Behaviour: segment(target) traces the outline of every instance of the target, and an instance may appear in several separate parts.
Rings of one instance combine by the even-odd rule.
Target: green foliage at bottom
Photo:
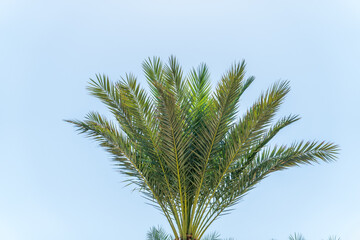
[[[302,234],[298,233],[294,233],[294,234],[289,236],[289,240],[306,240],[304,236]],[[327,239],[330,240],[342,240],[339,237],[335,236],[331,236]]]
[[[148,231],[147,236],[147,240],[170,240],[172,239],[170,235],[166,233],[164,229],[162,227],[158,226],[157,228],[155,227],[153,227]]]
[[[146,240],[170,240],[175,239],[166,233],[164,229],[160,226],[156,227],[153,227],[148,231]],[[219,233],[215,232],[212,233],[207,235],[202,239],[205,240],[234,240],[233,238],[225,239],[221,238]],[[289,240],[306,240],[304,236],[302,234],[298,233],[294,233],[294,234],[289,236]],[[330,240],[340,240],[342,239],[336,236],[331,236],[327,239]],[[273,239],[271,240],[275,240],[277,239]]]

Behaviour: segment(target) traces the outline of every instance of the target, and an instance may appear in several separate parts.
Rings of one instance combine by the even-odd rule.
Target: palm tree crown
[[[90,112],[84,121],[67,120],[77,127],[79,131],[99,141],[100,145],[111,153],[121,172],[127,175],[129,181],[162,211],[169,223],[176,239],[201,239],[210,224],[240,200],[243,195],[270,173],[300,164],[321,161],[330,161],[336,158],[338,147],[332,143],[311,141],[299,141],[286,146],[268,146],[269,141],[282,129],[300,119],[297,115],[291,115],[281,118],[272,124],[274,117],[290,88],[288,81],[281,81],[274,84],[238,119],[239,99],[254,80],[254,77],[245,78],[245,62],[236,63],[223,75],[214,92],[211,92],[208,67],[204,64],[193,70],[186,76],[175,57],[170,57],[167,64],[163,64],[159,58],[148,59],[143,64],[143,69],[150,88],[150,95],[141,87],[136,78],[131,73],[113,84],[105,75],[97,75],[95,80],[91,80],[88,89],[90,93],[101,100],[115,117],[116,121],[111,121],[97,112]]]

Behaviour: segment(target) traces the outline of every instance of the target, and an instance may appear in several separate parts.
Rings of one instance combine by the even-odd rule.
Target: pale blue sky
[[[85,87],[88,79],[98,73],[107,73],[114,81],[126,72],[133,72],[145,84],[140,65],[145,57],[157,55],[165,59],[171,54],[176,55],[187,70],[203,61],[209,64],[214,84],[234,60],[246,59],[248,75],[254,75],[257,79],[242,99],[242,111],[254,101],[260,92],[279,79],[291,80],[292,89],[280,113],[300,114],[303,119],[282,132],[275,142],[291,142],[297,139],[324,139],[338,143],[342,150],[338,162],[297,168],[273,174],[249,193],[230,215],[225,216],[214,224],[212,230],[217,230],[225,237],[233,237],[239,240],[253,240],[286,239],[290,233],[301,232],[310,239],[322,239],[334,233],[346,240],[360,239],[360,192],[358,148],[359,143],[360,5],[357,0],[319,1],[266,1],[262,0],[222,1],[201,0],[197,1],[134,0],[130,1],[68,1],[31,1],[1,0],[0,5],[0,66],[1,72],[0,117],[0,240],[86,240],[145,239],[146,232],[151,226],[160,224],[168,229],[167,223],[158,211],[145,203],[144,199],[130,188],[124,188],[123,177],[116,172],[107,154],[92,141],[76,134],[74,129],[61,120],[69,118],[81,118],[90,110],[107,111],[100,103],[86,93]]]

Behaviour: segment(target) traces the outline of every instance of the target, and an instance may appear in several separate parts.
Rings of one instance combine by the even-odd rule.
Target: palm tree
[[[153,227],[148,231],[147,236],[147,240],[171,240],[171,238],[169,234],[167,234],[163,228],[159,226],[160,227]]]
[[[153,227],[148,231],[146,240],[170,240],[170,235],[166,233],[164,229],[163,228],[159,226],[160,227]],[[212,232],[214,233],[208,234],[204,237],[203,236],[203,240],[234,240],[231,238],[227,239],[223,239],[219,237],[221,236],[216,232]]]
[[[280,130],[300,119],[298,115],[290,115],[279,119],[272,125],[276,113],[290,89],[288,81],[280,81],[274,84],[238,119],[239,99],[254,80],[254,77],[245,78],[245,62],[235,63],[223,76],[212,94],[208,68],[204,63],[185,76],[181,67],[175,57],[170,57],[167,65],[163,64],[160,59],[155,57],[144,61],[143,68],[150,90],[150,95],[140,86],[135,76],[130,73],[117,82],[111,82],[106,75],[97,75],[95,80],[90,79],[88,89],[91,94],[101,100],[108,108],[116,120],[112,121],[96,112],[90,112],[84,121],[74,120],[66,120],[76,126],[79,131],[96,140],[112,155],[121,172],[128,176],[128,181],[132,184],[164,214],[177,240],[200,240],[210,225],[221,215],[228,212],[245,194],[270,173],[294,166],[321,161],[327,162],[335,159],[338,151],[337,145],[328,142],[306,141],[295,142],[289,145],[269,146],[270,141]]]
[[[305,240],[305,239],[302,234],[296,233],[293,234],[295,235],[290,235],[289,238],[289,240]]]
[[[305,240],[304,236],[303,235],[298,233],[294,233],[294,235],[290,235],[289,238],[289,240]],[[335,236],[331,236],[327,239],[330,240],[342,240],[339,237]]]
[[[163,228],[159,226],[158,228],[154,227],[153,227],[148,231],[147,236],[147,240],[170,240],[170,235],[166,234],[166,233]],[[210,234],[209,234],[202,239],[205,240],[225,240],[227,239],[221,239],[219,234],[215,232]],[[289,236],[289,240],[306,240],[302,234],[298,233],[294,233],[294,234]],[[340,238],[335,235],[329,237],[328,240],[341,240]],[[231,238],[227,240],[233,240],[232,238]],[[273,239],[271,240],[275,240],[277,239]]]

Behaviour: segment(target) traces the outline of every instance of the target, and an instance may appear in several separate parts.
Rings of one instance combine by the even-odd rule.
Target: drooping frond
[[[74,124],[77,128],[80,133],[86,133],[90,137],[94,139],[100,143],[106,150],[113,154],[115,160],[121,168],[121,172],[136,179],[131,181],[136,184],[139,188],[146,189],[146,186],[140,169],[142,166],[140,161],[139,163],[135,151],[131,147],[129,140],[118,130],[114,123],[108,120],[103,116],[95,112],[91,112],[86,116],[85,121],[71,120],[67,120],[67,122]]]
[[[280,170],[293,166],[312,163],[312,162],[323,161],[327,162],[335,159],[338,148],[336,145],[329,143],[312,141],[314,142],[305,142],[295,143],[289,146],[283,146],[264,149],[259,153],[257,153],[255,158],[249,165],[245,167],[241,165],[241,161],[233,165],[230,170],[225,176],[214,195],[209,207],[211,210],[204,223],[203,230],[207,228],[211,222],[215,220],[218,216],[238,202],[244,194],[250,190],[259,182],[271,173]]]

